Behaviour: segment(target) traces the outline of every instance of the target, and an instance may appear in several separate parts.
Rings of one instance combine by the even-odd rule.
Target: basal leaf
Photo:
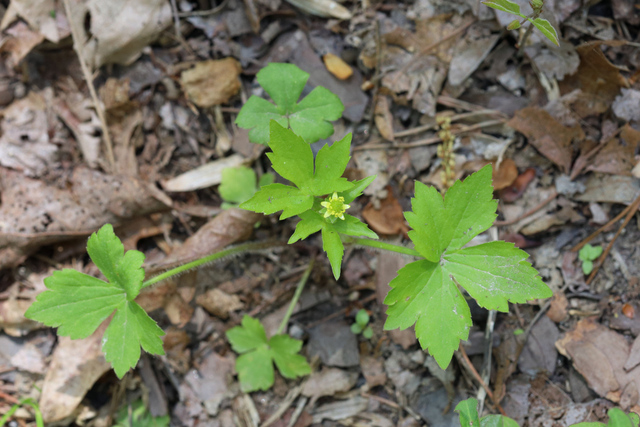
[[[541,18],[536,18],[530,21],[538,30],[556,45],[559,46],[559,39],[556,30],[553,26],[548,20]]]
[[[145,257],[143,253],[135,250],[131,250],[124,254],[124,247],[120,240],[115,234],[111,224],[106,224],[89,238],[87,245],[87,250],[92,260],[109,282],[121,288],[126,292],[128,300],[132,301],[138,294],[144,278],[144,270],[142,266]]]
[[[539,298],[547,298],[552,296],[552,291],[541,279],[535,269],[526,260],[529,254],[517,248],[511,243],[496,241],[462,249],[445,255],[443,259],[443,269],[453,276],[460,285],[484,308],[508,312],[508,302],[517,303],[522,303]]]
[[[116,374],[121,379],[130,368],[135,367],[140,357],[140,346],[149,353],[159,355],[164,355],[163,344],[161,338],[165,333],[157,325],[137,303],[130,301],[125,301],[117,310],[115,315],[105,332],[102,343],[102,347],[106,360],[111,363]]]
[[[441,196],[434,187],[429,187],[417,181],[416,185],[415,196],[412,200],[412,211],[404,215],[413,229],[408,233],[415,245],[417,251],[427,259],[436,262],[446,250],[452,250],[460,248],[476,236],[490,227],[496,217],[497,201],[493,200],[493,189],[491,185],[492,166],[488,165],[470,176],[464,181],[457,181],[447,192],[443,200]]]
[[[279,63],[271,63],[257,73],[257,81],[265,90],[277,105],[281,114],[290,114],[294,112],[297,103],[310,75],[293,64]]]
[[[236,367],[242,390],[246,392],[269,389],[274,384],[274,372],[273,365],[274,361],[284,378],[294,378],[310,373],[310,367],[303,356],[296,354],[301,350],[302,342],[285,335],[276,335],[267,341],[265,331],[260,321],[245,315],[240,326],[235,327],[227,331],[227,336],[233,349],[242,355],[236,360]]]
[[[250,199],[256,193],[256,175],[253,169],[243,166],[227,168],[222,171],[221,183],[218,189],[220,195],[224,201],[235,204],[240,204]]]
[[[308,143],[312,143],[329,136],[333,133],[333,127],[330,121],[337,120],[341,115],[344,107],[338,97],[326,89],[321,87],[316,88],[298,104],[298,100],[309,77],[308,73],[291,64],[271,63],[261,70],[257,75],[257,80],[273,100],[276,105],[256,96],[252,96],[243,107],[237,117],[236,122],[241,128],[250,129],[249,137],[252,142],[267,144],[269,140],[269,121],[274,120],[284,127],[290,127]]]
[[[325,227],[322,229],[323,249],[327,254],[327,255],[330,262],[333,274],[336,280],[340,277],[341,265],[344,252],[344,246],[338,233],[333,228]]]
[[[471,398],[459,402],[454,411],[459,413],[461,427],[477,427],[480,425],[479,416],[477,410],[478,400]]]
[[[264,328],[259,320],[245,315],[242,320],[241,325],[230,329],[226,333],[227,337],[234,351],[241,354],[255,349],[268,343]]]
[[[301,376],[308,375],[311,373],[310,366],[304,357],[298,353],[302,347],[302,341],[292,338],[288,335],[280,334],[272,337],[269,341],[269,345],[273,359],[283,377],[290,379],[294,379]]]
[[[294,132],[299,135],[306,141],[310,143],[327,138],[332,135],[334,130],[333,125],[329,122],[337,120],[341,117],[344,107],[339,98],[329,90],[323,87],[316,87],[312,92],[301,101],[298,105],[293,108],[293,113],[289,115],[289,125]]]
[[[25,317],[38,321],[50,327],[58,327],[58,335],[63,336],[68,336],[72,339],[80,339],[85,338],[92,334],[103,321],[119,306],[126,300],[126,295],[122,289],[114,285],[72,269],[63,269],[44,279],[44,283],[48,290],[39,294],[34,302],[25,313]]]
[[[53,327],[59,327],[58,334],[62,336],[69,336],[73,339],[85,338],[94,332],[99,325],[115,311],[115,315],[104,334],[103,341],[103,350],[106,360],[111,362],[117,375],[121,378],[130,368],[135,366],[140,356],[140,347],[151,354],[164,354],[160,337],[165,334],[139,305],[132,301],[139,292],[144,278],[144,271],[141,267],[145,256],[140,252],[131,250],[124,253],[124,247],[113,231],[113,227],[108,223],[89,238],[87,248],[89,255],[109,282],[69,269],[55,272],[44,280],[48,290],[40,294],[25,315]]]
[[[355,185],[342,177],[350,158],[351,134],[347,134],[342,140],[334,142],[331,146],[325,145],[318,153],[316,157],[315,166],[314,182],[312,190],[312,194],[319,196],[335,192],[347,191]]]
[[[242,391],[249,392],[260,390],[266,391],[274,384],[274,370],[270,350],[266,344],[256,349],[239,356],[236,361],[236,369]]]
[[[236,124],[241,128],[246,129],[250,129],[248,136],[251,142],[267,145],[269,141],[269,126],[271,121],[274,120],[282,126],[288,127],[288,120],[286,116],[283,116],[277,107],[268,101],[255,95],[250,97],[240,111],[236,119]]]
[[[313,178],[314,174],[313,167],[313,154],[310,146],[294,133],[275,122],[271,122],[270,127],[270,137],[269,146],[273,152],[267,154],[272,163],[273,168],[277,172],[284,178],[292,182],[300,189],[305,189]]]
[[[427,350],[435,359],[441,368],[446,369],[451,359],[454,351],[458,348],[460,340],[466,340],[472,323],[469,307],[456,285],[439,263],[434,263],[427,260],[411,262],[399,271],[397,277],[392,280],[390,284],[391,289],[384,302],[388,306],[387,313],[387,319],[384,326],[385,330],[389,330],[398,328],[405,329],[415,324],[416,335],[422,347]]]
[[[492,8],[515,15],[521,16],[524,18],[520,11],[520,7],[518,4],[508,0],[492,0],[488,1],[481,2],[485,5]]]
[[[298,215],[312,208],[314,201],[313,197],[305,194],[300,190],[294,187],[282,184],[272,184],[263,187],[250,199],[239,206],[241,208],[266,214],[271,214],[282,210],[283,212],[280,219],[284,219],[296,215]]]

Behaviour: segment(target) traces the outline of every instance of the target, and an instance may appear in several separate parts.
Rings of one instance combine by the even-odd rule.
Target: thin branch
[[[98,98],[93,82],[92,74],[82,54],[80,42],[81,38],[78,29],[77,23],[73,21],[69,0],[63,0],[65,10],[71,31],[72,37],[74,44],[74,49],[78,57],[84,78],[87,84],[95,109],[100,121],[103,134],[106,155],[108,164],[111,171],[115,170],[115,160],[112,141],[109,134],[105,112]]]

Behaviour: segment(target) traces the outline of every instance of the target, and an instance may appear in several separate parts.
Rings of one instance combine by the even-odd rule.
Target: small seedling
[[[253,169],[243,166],[238,167],[223,169],[221,183],[218,190],[220,195],[224,201],[221,206],[224,209],[235,207],[248,200],[263,186],[272,184],[275,178],[272,174],[268,173],[262,175],[256,185],[256,174]]]
[[[311,370],[309,365],[304,357],[298,354],[302,346],[302,341],[294,339],[285,334],[277,334],[268,339],[263,326],[260,321],[245,315],[243,318],[241,326],[237,326],[227,331],[226,335],[234,351],[240,354],[236,362],[236,369],[242,390],[246,392],[261,390],[267,390],[274,384],[274,362],[283,377],[291,379],[310,374]]]
[[[257,80],[275,103],[275,105],[262,98],[255,96],[251,96],[241,110],[236,119],[236,123],[240,128],[249,129],[249,141],[266,145],[269,140],[269,130],[270,122],[274,120],[283,127],[290,128],[307,143],[312,143],[328,137],[333,134],[333,126],[330,122],[340,118],[344,109],[344,105],[337,96],[324,87],[315,87],[302,101],[298,102],[310,75],[292,64],[271,63],[257,73]]]
[[[114,427],[168,427],[170,424],[170,416],[168,415],[157,417],[152,416],[148,411],[142,400],[137,400],[130,405],[122,408],[119,412]]]
[[[357,313],[355,318],[355,322],[351,326],[351,330],[355,335],[362,333],[362,336],[366,339],[371,339],[373,335],[373,331],[370,325],[368,325],[370,318],[368,312],[364,309],[360,309]]]
[[[600,246],[592,246],[589,244],[587,244],[579,250],[579,258],[582,262],[582,269],[584,274],[587,275],[591,273],[593,269],[593,263],[602,253],[604,249]]]
[[[35,416],[36,427],[44,427],[44,423],[42,414],[38,404],[33,398],[24,398],[17,403],[11,406],[11,408],[4,414],[0,418],[0,427],[3,427],[9,420],[18,409],[23,406],[32,406]]]
[[[529,4],[534,12],[528,16],[521,13],[519,5],[509,0],[492,0],[481,2],[489,7],[520,17],[523,20],[513,20],[506,29],[513,30],[520,28],[523,23],[528,21],[544,35],[556,45],[559,46],[559,38],[556,30],[550,22],[544,18],[540,18],[544,5],[544,0],[531,0]],[[525,40],[520,40],[519,44],[523,44]]]

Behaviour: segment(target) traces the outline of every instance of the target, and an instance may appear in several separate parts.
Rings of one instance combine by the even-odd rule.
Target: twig
[[[592,282],[600,268],[603,264],[605,260],[612,248],[614,243],[621,233],[622,231],[634,216],[640,205],[640,194],[630,206],[630,208],[625,219],[619,228],[614,236],[605,249],[595,265],[593,270],[589,276],[585,283],[588,285]]]
[[[68,0],[63,0],[66,15],[68,19],[74,45],[74,49],[78,57],[83,75],[88,87],[95,109],[100,121],[103,134],[106,154],[108,164],[111,171],[115,170],[115,160],[112,141],[109,132],[105,113],[99,100],[93,84],[92,74],[81,52],[80,39],[77,24],[72,17],[71,8]]]
[[[442,140],[437,136],[408,143],[400,144],[372,144],[370,143],[359,146],[353,148],[353,151],[384,149],[411,148],[420,147],[420,146],[429,145],[440,142]],[[460,129],[451,132],[452,134],[457,136],[466,133],[475,131],[484,128],[504,123],[505,120],[501,119],[491,120],[464,127]]]
[[[460,120],[474,117],[480,115],[492,115],[497,114],[502,115],[502,113],[495,110],[485,109],[486,110],[475,111],[454,115],[450,117],[451,121],[454,122]],[[394,135],[397,137],[403,137],[417,134],[428,130],[435,129],[438,125],[435,123],[420,126],[395,133]]]
[[[498,410],[502,415],[506,416],[506,412],[495,399],[493,392],[491,390],[480,376],[468,357],[462,343],[459,348],[459,353],[463,359],[466,365],[467,369],[471,372],[474,377],[485,390],[487,394],[494,404]]]
[[[616,217],[612,219],[579,243],[569,250],[572,252],[577,252],[588,243],[615,223],[622,218],[625,217],[631,208],[631,205],[626,206]]]
[[[523,214],[521,216],[511,220],[503,221],[495,221],[494,226],[502,226],[511,225],[516,223],[530,216],[538,211],[555,199],[558,195],[557,191],[554,189],[551,194],[548,198],[541,202],[536,206]]]

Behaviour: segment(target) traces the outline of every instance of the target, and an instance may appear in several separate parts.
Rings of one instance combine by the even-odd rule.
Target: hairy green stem
[[[236,255],[244,252],[248,252],[271,248],[280,244],[271,241],[265,242],[254,242],[246,243],[231,247],[198,259],[180,266],[173,268],[155,276],[142,283],[142,289],[167,279],[171,277],[185,272],[211,262],[230,256]]]
[[[350,244],[369,247],[377,249],[390,251],[398,253],[422,258],[422,255],[415,250],[399,245],[397,245],[377,240],[368,239],[364,238],[356,238],[343,236],[343,240],[345,244]]]
[[[308,266],[300,280],[297,286],[296,290],[283,319],[275,335],[279,335],[283,333],[288,323],[298,301],[307,282],[314,265],[315,259],[311,258]]]

